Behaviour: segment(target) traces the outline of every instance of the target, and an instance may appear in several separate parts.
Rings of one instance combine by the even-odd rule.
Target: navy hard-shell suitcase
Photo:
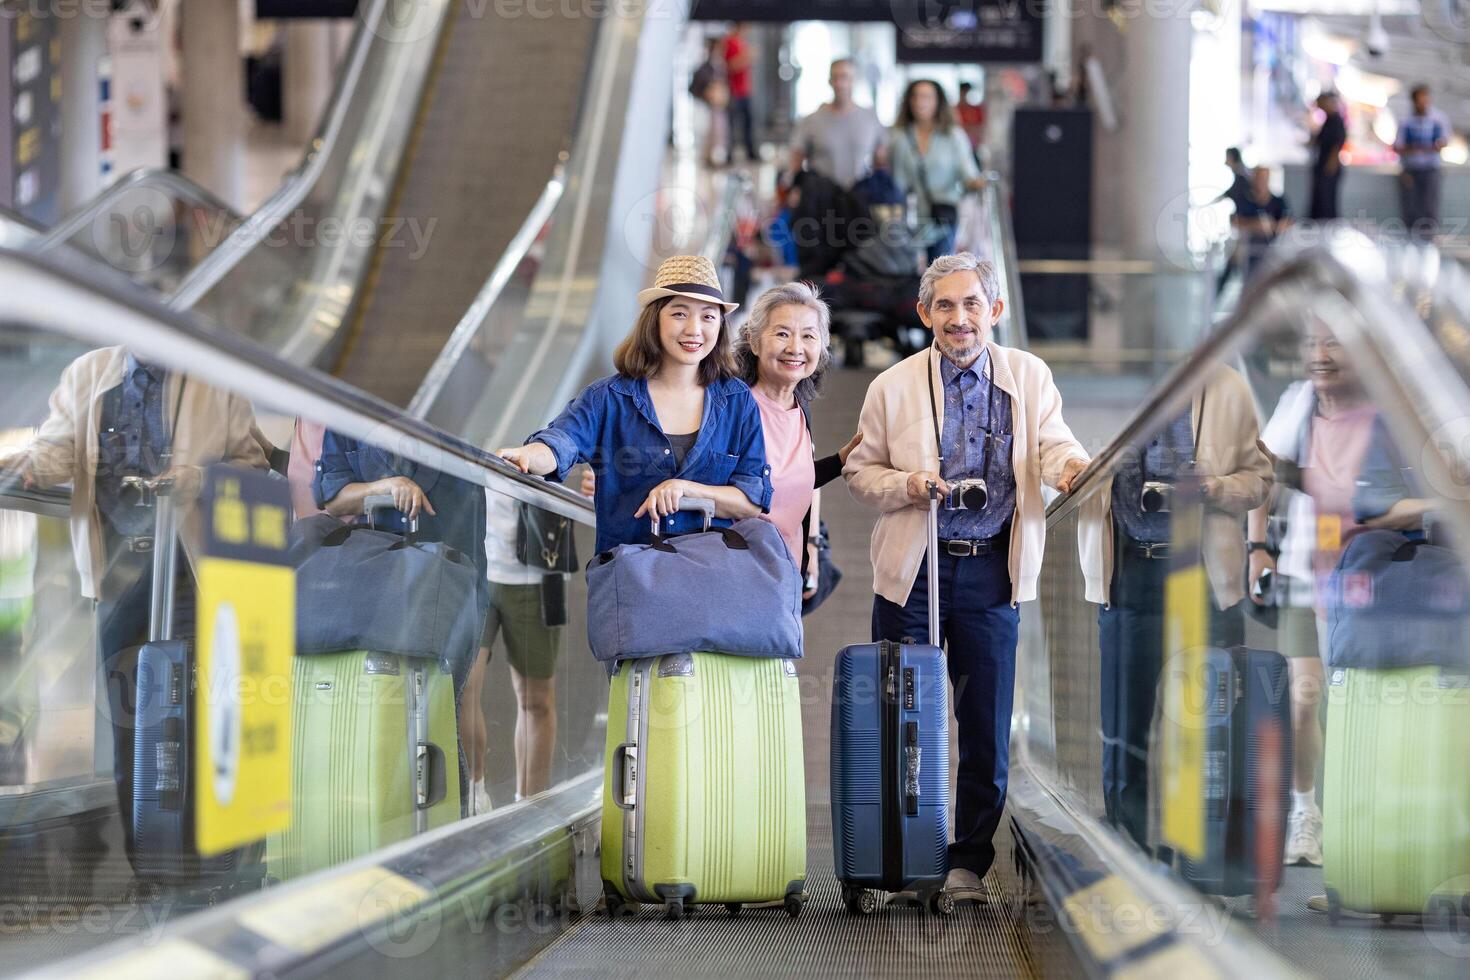
[[[1288,665],[1279,652],[1237,648],[1211,648],[1206,655],[1205,753],[1203,778],[1205,811],[1204,855],[1197,861],[1181,854],[1180,871],[1185,878],[1206,894],[1229,896],[1273,893],[1281,883],[1286,821],[1290,803],[1292,752]]]
[[[257,884],[264,871],[262,845],[256,844],[207,858],[199,856],[195,847],[192,743],[195,737],[192,706],[196,678],[189,643],[171,639],[177,552],[173,506],[167,484],[138,484],[142,491],[155,494],[154,566],[149,623],[149,641],[138,652],[133,781],[134,870],[140,878],[158,882],[195,883],[209,887],[244,884],[248,873],[256,872]]]
[[[946,914],[954,910],[953,898],[942,890],[948,869],[949,805],[949,710],[945,659],[937,641],[937,497],[930,500],[929,537],[930,642],[925,645],[884,641],[847,647],[839,653],[833,684],[830,778],[835,867],[848,911],[866,913],[877,909],[877,890],[915,890],[930,909]]]

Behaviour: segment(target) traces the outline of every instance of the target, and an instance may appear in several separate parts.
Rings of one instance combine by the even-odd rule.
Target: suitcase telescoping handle
[[[149,620],[149,643],[166,642],[172,639],[175,582],[177,573],[176,534],[177,523],[172,495],[173,481],[164,477],[152,478],[127,476],[122,479],[122,486],[138,494],[142,505],[153,504],[155,515]]]
[[[939,494],[936,482],[931,481],[926,484],[929,492],[929,507],[927,519],[927,576],[929,644],[936,647],[940,646],[939,625],[939,575],[938,520]]]
[[[637,747],[632,743],[622,743],[614,749],[611,772],[612,791],[615,805],[624,810],[633,810],[636,802],[637,757]]]
[[[678,510],[703,513],[703,531],[709,531],[715,515],[715,502],[712,498],[684,496],[680,502]],[[650,518],[652,536],[656,539],[660,537],[660,519],[655,516]]]
[[[364,514],[368,517],[369,524],[375,526],[373,519],[373,514],[376,510],[385,509],[398,509],[393,496],[386,494],[375,494],[367,496],[363,499]],[[409,534],[416,534],[418,530],[418,518],[413,516],[409,521]]]

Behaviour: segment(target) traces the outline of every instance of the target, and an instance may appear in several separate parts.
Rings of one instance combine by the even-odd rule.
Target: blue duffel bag
[[[1470,625],[1470,587],[1460,558],[1453,550],[1395,530],[1369,530],[1352,537],[1330,578],[1326,595],[1329,667],[1382,669],[1421,666],[1470,667],[1470,649],[1464,640]]]
[[[775,525],[761,518],[748,518],[731,526],[656,540],[648,545],[622,545],[594,557],[587,565],[589,642],[595,658],[604,662],[692,652],[715,652],[733,655],[796,659],[803,655],[800,572]],[[686,508],[703,502],[685,499]]]

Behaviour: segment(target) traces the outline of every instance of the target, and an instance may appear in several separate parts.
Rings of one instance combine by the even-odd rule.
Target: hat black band
[[[714,287],[698,283],[674,283],[658,287],[676,292],[690,292],[709,297],[719,302],[724,302],[721,291]]]

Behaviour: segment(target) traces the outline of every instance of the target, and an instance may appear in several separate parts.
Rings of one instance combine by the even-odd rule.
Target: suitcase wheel
[[[681,897],[675,896],[666,899],[664,903],[665,915],[666,919],[673,921],[679,919],[692,911],[692,906],[687,906]]]
[[[956,905],[953,895],[941,888],[929,897],[928,907],[933,913],[945,916],[953,915]]]
[[[804,899],[800,894],[796,893],[786,895],[783,906],[788,916],[795,918],[799,916],[804,906]]]
[[[736,902],[732,902],[728,903],[725,903],[725,907],[729,913],[731,917],[738,917],[741,913],[743,909],[742,903]]]
[[[1326,889],[1326,895],[1328,910],[1328,916],[1330,924],[1335,926],[1341,921],[1342,907],[1339,893],[1334,889]]]
[[[616,918],[632,910],[621,894],[611,883],[604,881],[604,904],[609,918]]]
[[[844,885],[842,894],[845,905],[849,913],[857,915],[866,915],[874,913],[878,906],[878,894],[870,890],[851,887]]]

